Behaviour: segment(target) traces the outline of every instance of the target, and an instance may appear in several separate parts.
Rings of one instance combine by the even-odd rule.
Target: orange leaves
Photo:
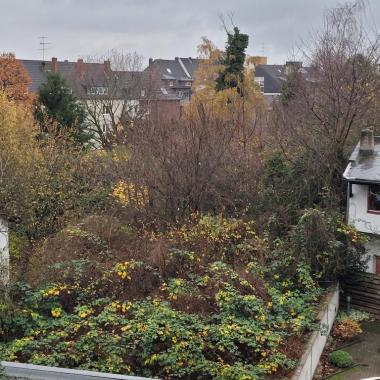
[[[10,53],[4,53],[0,55],[0,88],[4,91],[6,95],[9,100],[20,101],[31,101],[32,97],[28,91],[28,87],[31,82],[29,75],[26,70],[19,61],[15,58],[14,54]]]

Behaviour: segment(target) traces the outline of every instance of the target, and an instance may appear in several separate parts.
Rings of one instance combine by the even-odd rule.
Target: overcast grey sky
[[[125,51],[136,51],[147,59],[151,57],[156,58],[172,58],[176,56],[196,56],[201,36],[207,36],[219,47],[223,48],[226,36],[217,14],[233,12],[235,24],[250,37],[248,54],[267,55],[270,63],[280,63],[293,55],[292,51],[303,37],[307,39],[311,32],[321,26],[325,9],[337,6],[338,0],[0,0],[1,17],[0,28],[0,51],[16,53],[17,58],[30,59],[41,59],[38,36],[46,35],[50,43],[47,57],[57,56],[60,61],[66,59],[73,60],[90,55],[100,55],[113,48]],[[380,19],[380,0],[367,0],[367,12],[373,23]]]

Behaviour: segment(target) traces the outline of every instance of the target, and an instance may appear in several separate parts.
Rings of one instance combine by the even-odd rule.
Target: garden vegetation
[[[204,61],[200,66],[191,101],[185,106],[180,120],[161,120],[150,114],[138,120],[126,119],[118,132],[125,134],[105,149],[96,149],[82,136],[85,129],[82,111],[59,79],[51,78],[51,84],[58,83],[64,112],[49,112],[45,86],[34,101],[13,98],[4,85],[0,99],[0,213],[10,221],[11,284],[1,290],[0,319],[0,354],[5,360],[172,379],[252,380],[291,375],[310,332],[317,328],[316,315],[323,292],[338,279],[363,267],[364,237],[344,222],[344,188],[341,182],[341,169],[361,128],[374,120],[377,101],[374,90],[380,78],[374,76],[375,55],[352,39],[351,29],[358,19],[351,6],[342,6],[329,21],[327,33],[335,33],[335,43],[351,41],[356,50],[326,49],[322,42],[310,53],[310,63],[319,77],[312,85],[301,78],[289,78],[287,91],[269,113],[251,69],[243,64],[248,38],[236,28],[229,32],[226,51],[220,51],[206,38],[198,50]],[[333,122],[335,109],[330,109],[322,58],[346,67],[344,79],[333,83],[360,96],[368,112],[350,112],[349,125]],[[311,110],[302,104],[317,97],[321,103]],[[343,97],[339,104],[351,110],[351,98]],[[357,66],[359,52],[365,59],[363,65]],[[355,82],[350,74],[350,67],[355,69]],[[239,60],[235,63],[234,52],[239,52]]]

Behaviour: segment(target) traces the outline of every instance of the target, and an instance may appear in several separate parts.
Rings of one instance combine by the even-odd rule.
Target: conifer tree
[[[243,81],[244,73],[244,64],[246,55],[245,51],[248,45],[249,36],[241,33],[238,27],[234,27],[233,32],[227,32],[228,37],[224,57],[220,63],[226,67],[221,71],[216,81],[216,90],[218,91],[230,88],[238,88],[239,84]]]
[[[77,143],[84,145],[91,139],[91,135],[88,131],[85,122],[85,111],[83,107],[72,94],[64,78],[57,74],[49,73],[46,83],[42,84],[38,91],[38,101],[35,112],[35,117],[39,124],[40,128],[42,134],[48,134],[57,139],[64,135],[70,137]]]

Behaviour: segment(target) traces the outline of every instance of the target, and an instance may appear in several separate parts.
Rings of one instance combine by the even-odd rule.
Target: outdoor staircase
[[[380,317],[380,275],[361,272],[348,278],[341,284],[343,292],[341,299],[341,306],[343,310],[350,305],[350,307],[371,313]],[[350,297],[350,301],[348,306],[348,297]]]

